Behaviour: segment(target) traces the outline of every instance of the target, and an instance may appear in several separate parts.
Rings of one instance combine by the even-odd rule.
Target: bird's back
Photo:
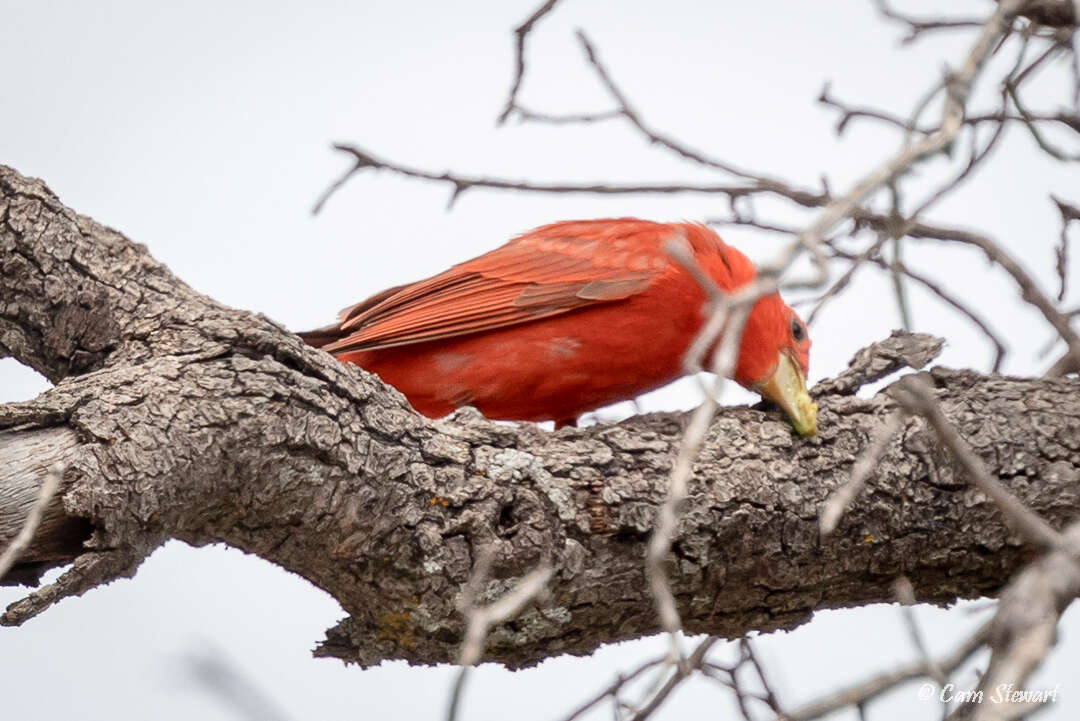
[[[569,421],[584,411],[638,395],[680,376],[682,355],[701,324],[705,296],[698,282],[669,255],[665,243],[686,241],[701,268],[728,291],[754,278],[754,268],[742,254],[723,243],[711,230],[695,224],[665,224],[633,219],[609,219],[552,223],[518,237],[501,247],[430,278],[388,290],[342,311],[338,324],[303,335],[306,340],[371,371],[403,392],[419,412],[438,417],[462,405],[473,405],[490,418]]]

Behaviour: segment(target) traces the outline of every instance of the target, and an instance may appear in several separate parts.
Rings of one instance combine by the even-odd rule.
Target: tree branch
[[[458,606],[480,547],[493,549],[490,576],[477,598],[497,598],[546,558],[554,570],[549,596],[489,633],[483,656],[519,667],[558,653],[588,653],[600,644],[654,632],[658,625],[641,560],[688,417],[681,413],[640,416],[619,424],[547,433],[530,424],[497,425],[466,409],[439,423],[420,417],[376,377],[337,362],[262,316],[226,308],[186,287],[135,243],[65,208],[44,185],[0,168],[0,334],[6,353],[49,373],[57,385],[33,401],[0,407],[0,545],[16,535],[40,486],[42,460],[67,467],[59,493],[21,564],[74,562],[56,582],[10,607],[2,622],[21,623],[58,600],[127,574],[168,537],[196,545],[225,542],[299,574],[336,597],[348,614],[317,652],[369,665],[397,657],[421,664],[455,659],[465,628]],[[923,421],[914,418],[883,455],[865,488],[828,539],[818,538],[820,503],[849,477],[854,459],[897,406],[885,392],[865,400],[851,395],[861,382],[850,373],[843,382],[819,386],[820,435],[800,440],[776,410],[725,408],[712,422],[692,469],[666,566],[685,631],[729,636],[797,625],[817,609],[889,600],[893,578],[906,574],[920,599],[940,602],[991,593],[1031,554],[1003,523],[993,503],[973,490]],[[1080,468],[1080,379],[1018,379],[934,368],[930,374],[941,411],[994,477],[1058,529],[1071,519]],[[885,364],[862,363],[866,377],[902,366],[896,358],[927,359],[927,340],[901,335]]]

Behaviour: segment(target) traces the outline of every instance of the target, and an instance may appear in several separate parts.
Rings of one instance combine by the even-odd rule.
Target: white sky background
[[[594,197],[468,192],[446,213],[449,189],[383,174],[356,177],[314,218],[310,206],[350,162],[328,148],[332,141],[352,141],[380,156],[425,169],[549,181],[723,181],[649,146],[621,121],[574,128],[495,123],[512,77],[512,27],[530,14],[538,0],[443,3],[255,3],[27,2],[0,0],[0,53],[6,70],[0,92],[0,162],[45,180],[67,205],[127,234],[198,290],[232,306],[259,311],[295,330],[326,324],[338,309],[391,285],[424,277],[500,244],[516,233],[559,219],[629,215],[661,220],[699,220],[726,212],[726,200],[701,195]],[[834,189],[844,189],[897,147],[894,133],[857,121],[840,140],[833,133],[836,114],[814,103],[826,78],[842,99],[906,113],[947,63],[960,60],[971,36],[941,35],[899,49],[900,28],[880,21],[869,2],[612,2],[566,0],[532,35],[523,102],[551,113],[593,111],[611,107],[573,37],[576,26],[588,31],[611,72],[651,126],[735,163],[813,187],[825,173]],[[365,671],[310,657],[309,650],[342,614],[336,602],[301,579],[238,551],[170,544],[147,561],[135,577],[66,601],[19,629],[0,629],[0,690],[6,719],[238,719],[238,713],[193,680],[184,659],[211,649],[245,675],[289,718],[442,718],[453,670],[389,664]],[[940,206],[931,218],[984,229],[1017,254],[1050,292],[1056,292],[1053,249],[1060,228],[1048,192],[1079,202],[1077,170],[1045,161],[1017,127],[986,170]],[[760,639],[782,701],[790,705],[914,655],[895,608],[822,613],[808,627]],[[553,659],[532,670],[512,674],[490,665],[474,675],[463,704],[467,719],[554,719],[664,645],[658,638],[603,648],[590,659]],[[974,304],[1012,348],[1006,372],[1037,375],[1056,357],[1034,357],[1052,333],[1037,313],[1021,306],[1012,283],[970,250],[908,244],[904,260]],[[836,374],[856,350],[900,325],[888,279],[869,266],[812,329],[811,378]],[[993,350],[962,318],[911,287],[915,328],[947,337],[944,365],[987,369]],[[1068,684],[1080,659],[1076,619],[1063,625],[1061,646],[1036,685],[1063,684],[1060,702],[1041,718],[1080,718],[1080,687]],[[713,718],[730,713],[728,692],[702,681],[680,691],[658,718]],[[919,608],[932,649],[945,651],[984,616]],[[937,706],[916,701],[916,686],[907,686],[870,708],[872,719],[936,717]],[[0,401],[29,399],[47,387],[44,380],[7,359],[0,363]],[[646,409],[688,408],[696,402],[695,385],[685,382],[643,399]],[[781,240],[734,228],[723,236],[755,259],[769,258]],[[1060,66],[1038,84],[1052,111],[1066,81]],[[907,186],[920,199],[946,164],[938,159]],[[956,12],[986,12],[987,1],[949,2]],[[932,12],[942,4],[919,0],[903,7]],[[0,605],[17,600],[21,590],[0,588]],[[724,400],[740,403],[751,396],[730,388]],[[785,210],[771,217],[792,222],[805,218]]]

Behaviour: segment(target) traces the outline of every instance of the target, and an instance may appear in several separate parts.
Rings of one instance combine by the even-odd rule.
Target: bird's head
[[[806,326],[796,313],[782,301],[779,295],[773,294],[759,300],[748,316],[742,337],[734,375],[736,381],[779,405],[787,415],[799,435],[814,435],[817,429],[817,406],[811,399],[806,387],[810,342]]]

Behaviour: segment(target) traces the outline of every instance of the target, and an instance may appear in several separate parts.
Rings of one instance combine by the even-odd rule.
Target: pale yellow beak
[[[817,405],[812,401],[806,388],[805,379],[800,368],[787,353],[781,352],[776,368],[769,378],[753,388],[760,394],[779,405],[787,415],[798,434],[805,436],[817,434]]]

